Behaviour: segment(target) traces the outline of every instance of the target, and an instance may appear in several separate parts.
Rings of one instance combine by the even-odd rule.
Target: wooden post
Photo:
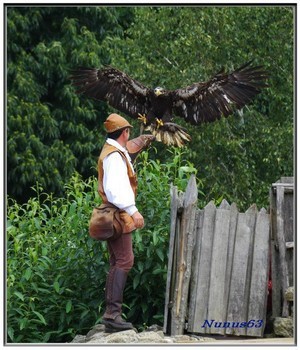
[[[195,176],[193,174],[189,181],[184,198],[183,209],[180,228],[179,243],[177,266],[177,274],[175,290],[174,303],[171,313],[172,317],[171,322],[171,335],[180,335],[184,332],[186,316],[189,286],[191,271],[192,254],[194,238],[194,230],[196,210],[198,194]]]
[[[289,286],[289,279],[287,263],[286,256],[286,247],[284,233],[283,205],[284,197],[284,186],[277,186],[276,201],[276,205],[277,211],[276,209],[277,232],[277,239],[279,251],[280,263],[279,261],[281,280],[282,293],[283,295]],[[287,299],[283,298],[282,314],[283,318],[288,316],[288,306]]]
[[[164,320],[164,324],[163,329],[164,333],[168,333],[168,327],[170,319],[169,315],[169,311],[172,305],[172,300],[171,300],[173,293],[171,279],[172,281],[172,271],[174,262],[175,244],[175,240],[176,226],[178,206],[179,205],[178,200],[178,191],[176,186],[171,185],[170,193],[171,195],[171,202],[170,209],[171,207],[170,228],[170,237],[169,246],[168,265],[167,275],[166,292],[165,299]]]
[[[283,177],[275,183],[273,183],[270,192],[270,205],[271,227],[271,260],[272,282],[272,317],[287,317],[289,314],[288,304],[284,297],[286,289],[294,284],[294,252],[293,245],[295,232],[294,231],[294,177]]]
[[[272,317],[281,317],[281,292],[280,271],[280,266],[278,248],[277,236],[276,231],[277,231],[276,212],[276,199],[274,193],[273,186],[270,190],[270,206],[271,236],[271,269],[272,291]]]

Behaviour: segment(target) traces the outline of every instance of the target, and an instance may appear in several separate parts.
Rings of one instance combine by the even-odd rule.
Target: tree
[[[109,54],[100,44],[106,36],[121,36],[131,18],[131,8],[96,7],[7,7],[7,14],[7,136],[8,194],[23,201],[29,198],[32,193],[29,188],[39,182],[49,193],[62,194],[64,184],[76,170],[85,177],[95,174],[95,165],[103,139],[102,123],[107,113],[107,105],[87,100],[77,95],[69,80],[70,70],[80,66],[99,66],[110,62]]]

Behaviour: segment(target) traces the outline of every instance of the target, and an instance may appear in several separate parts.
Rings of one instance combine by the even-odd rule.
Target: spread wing
[[[133,118],[138,118],[138,113],[143,114],[147,114],[149,107],[149,99],[148,95],[149,89],[127,75],[123,72],[111,67],[106,67],[102,69],[82,68],[72,71],[72,75],[70,78],[74,86],[77,87],[77,93],[83,93],[88,96],[96,99],[106,101],[110,105],[120,111]]]
[[[224,70],[217,74],[210,80],[204,83],[195,83],[183,89],[178,89],[173,91],[173,109],[176,114],[192,124],[199,124],[203,122],[212,122],[218,119],[222,116],[228,117],[234,110],[239,109],[247,104],[260,92],[262,88],[267,86],[266,81],[267,75],[262,66],[251,66],[251,63],[249,62],[229,74],[224,72]]]

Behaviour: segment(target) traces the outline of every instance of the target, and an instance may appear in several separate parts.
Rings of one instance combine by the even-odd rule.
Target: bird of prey
[[[167,145],[182,146],[191,139],[185,128],[171,121],[176,115],[194,126],[205,122],[214,122],[223,116],[226,117],[247,104],[266,86],[267,74],[262,66],[254,66],[249,62],[228,74],[223,69],[206,82],[197,82],[186,87],[173,90],[166,90],[160,87],[153,89],[149,88],[118,69],[108,66],[101,69],[93,68],[81,68],[72,71],[71,82],[77,89],[77,93],[82,93],[89,97],[104,101],[119,111],[130,117],[141,120],[146,130],[149,130],[155,136],[157,141],[161,141]]]

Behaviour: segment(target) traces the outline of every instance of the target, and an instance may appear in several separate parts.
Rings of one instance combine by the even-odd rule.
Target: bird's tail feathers
[[[185,144],[191,140],[190,136],[184,128],[174,123],[169,122],[165,122],[162,126],[158,127],[155,125],[151,125],[146,129],[149,130],[155,136],[156,140],[157,141],[161,142],[169,146],[183,147]]]

